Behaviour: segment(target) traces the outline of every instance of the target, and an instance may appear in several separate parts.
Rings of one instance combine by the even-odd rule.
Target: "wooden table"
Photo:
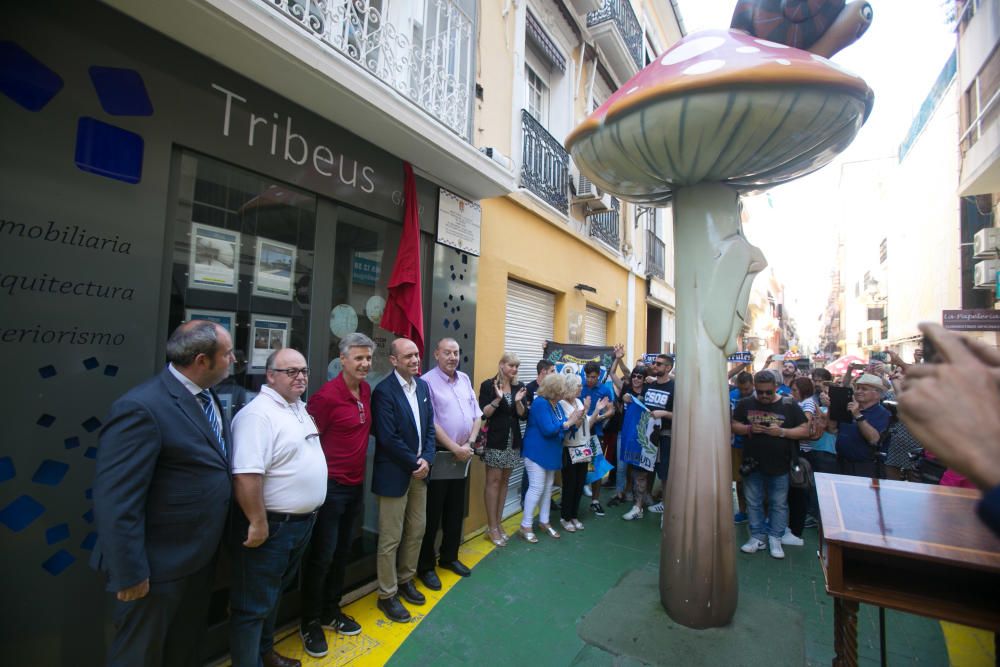
[[[821,513],[820,556],[827,592],[834,597],[834,666],[857,666],[857,613],[860,602],[989,630],[1000,633],[1000,541],[978,518],[974,509],[981,494],[968,489],[817,473],[815,477]]]

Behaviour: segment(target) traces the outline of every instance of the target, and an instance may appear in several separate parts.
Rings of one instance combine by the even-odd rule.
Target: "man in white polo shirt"
[[[299,352],[286,348],[271,354],[266,363],[267,384],[255,398],[239,412],[233,422],[233,468],[234,496],[242,512],[234,511],[232,550],[230,645],[233,667],[299,667],[300,662],[274,652],[274,632],[280,595],[296,577],[300,560],[309,540],[317,509],[325,500],[327,469],[316,426],[301,398],[306,389],[308,377],[307,362]]]

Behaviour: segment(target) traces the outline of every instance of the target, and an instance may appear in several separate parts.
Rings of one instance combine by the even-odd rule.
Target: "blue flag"
[[[626,405],[621,432],[621,448],[620,457],[623,462],[652,471],[655,466],[657,445],[650,437],[657,422],[651,415],[649,409],[637,398],[633,396],[631,401]]]

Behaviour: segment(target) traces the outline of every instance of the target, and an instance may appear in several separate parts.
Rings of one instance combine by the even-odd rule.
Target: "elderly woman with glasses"
[[[573,429],[577,427],[585,417],[585,412],[578,407],[568,414],[559,403],[566,393],[565,375],[554,373],[545,377],[536,392],[536,396],[529,411],[527,427],[524,437],[524,465],[529,483],[525,498],[520,534],[527,541],[533,543],[538,541],[533,531],[534,510],[538,506],[540,527],[554,539],[560,535],[550,525],[550,502],[555,472],[562,467],[564,438]]]

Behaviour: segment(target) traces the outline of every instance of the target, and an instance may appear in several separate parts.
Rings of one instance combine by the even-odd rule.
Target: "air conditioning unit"
[[[598,197],[587,200],[586,205],[587,211],[586,209],[585,215],[591,215],[605,212],[612,209],[612,197],[610,194],[602,193],[598,190]]]
[[[586,176],[582,175],[576,165],[571,163],[570,168],[570,174],[575,192],[573,196],[574,202],[588,202],[601,197],[601,192]]]
[[[1000,253],[1000,228],[996,227],[987,227],[975,233],[973,242],[974,256],[977,259],[986,259],[997,258]]]
[[[493,147],[481,147],[479,150],[485,154],[485,155],[504,167],[509,170],[513,170],[513,162],[510,157],[506,156],[497,149]]]
[[[977,262],[974,266],[974,281],[976,289],[994,289],[996,282],[996,274],[1000,267],[1000,259],[988,259]]]

